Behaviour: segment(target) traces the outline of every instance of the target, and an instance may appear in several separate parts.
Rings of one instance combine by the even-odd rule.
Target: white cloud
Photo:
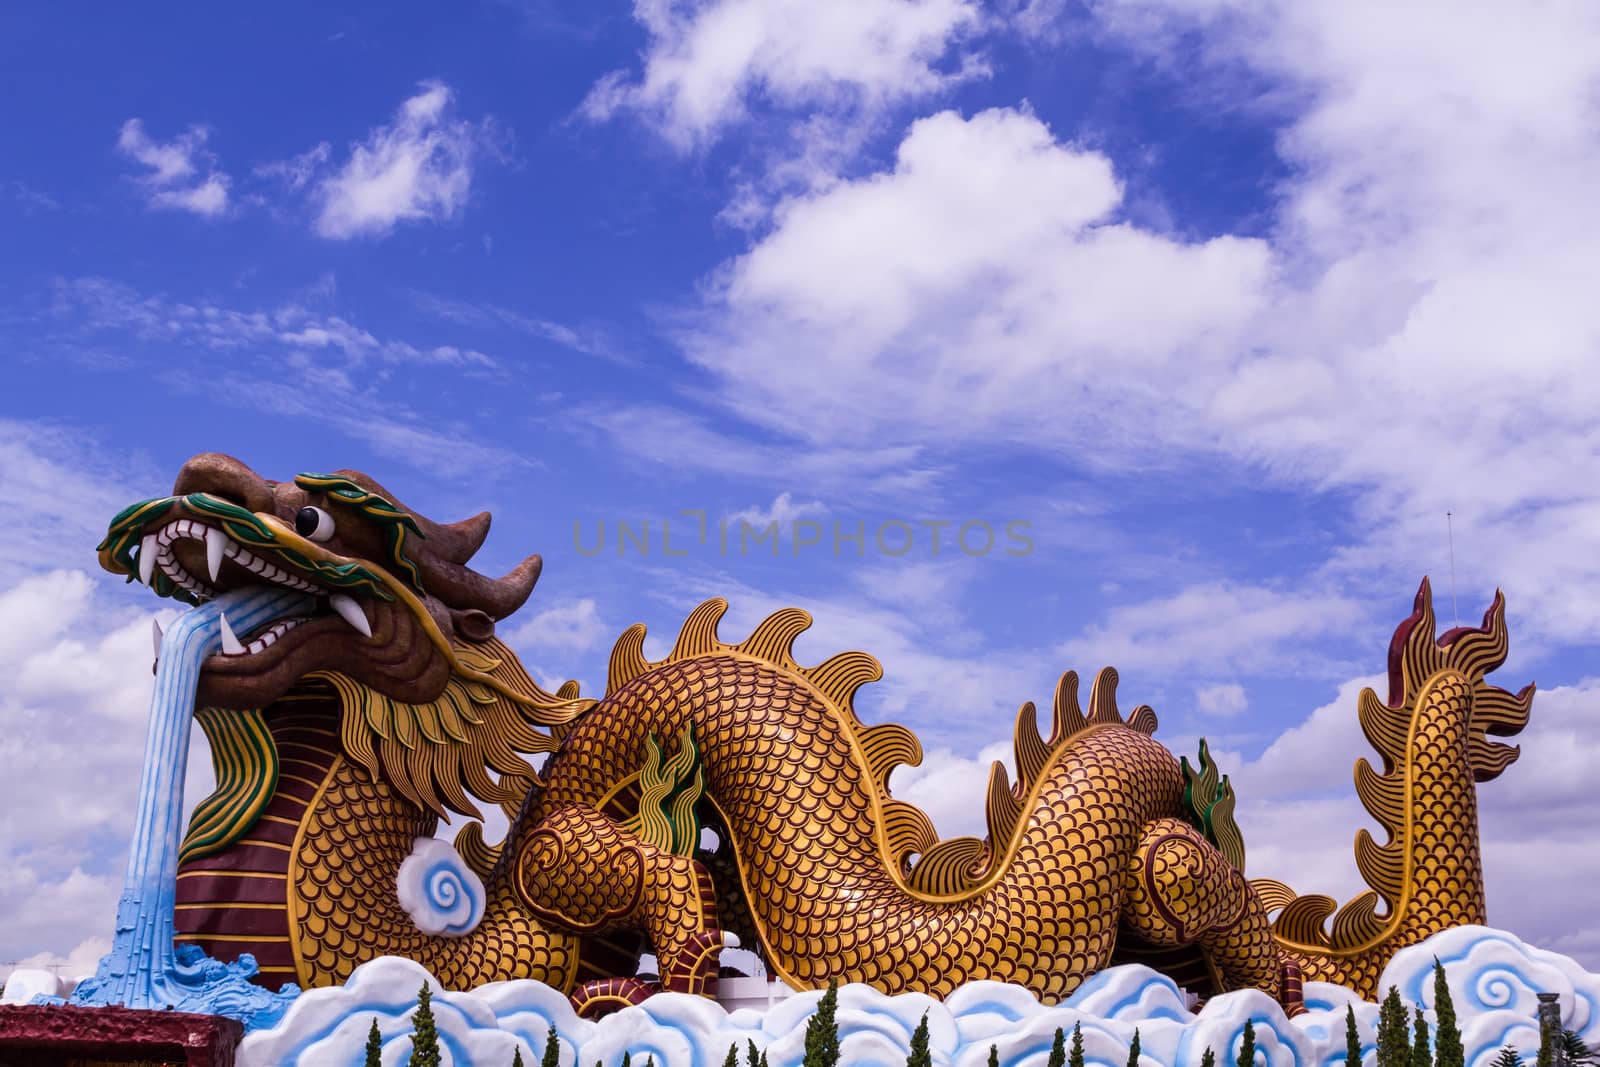
[[[111,940],[107,937],[95,936],[84,939],[64,954],[47,951],[39,952],[20,960],[13,966],[0,963],[0,984],[4,981],[13,969],[43,969],[51,971],[59,978],[70,981],[94,974],[99,961],[111,948]]]
[[[317,180],[314,194],[321,205],[315,228],[321,236],[336,239],[385,235],[402,221],[450,221],[460,214],[469,199],[474,168],[480,156],[494,146],[490,125],[452,117],[453,92],[441,82],[424,82],[417,93],[402,104],[391,125],[375,128],[365,142],[352,146],[350,157],[337,172]],[[315,151],[281,166],[292,182],[309,180],[301,172],[320,163]]]
[[[1236,683],[1221,683],[1202,687],[1196,690],[1195,701],[1199,710],[1208,715],[1225,718],[1239,715],[1248,708],[1248,700],[1244,688]]]
[[[216,217],[225,213],[229,203],[230,178],[215,169],[216,159],[203,148],[210,132],[205,127],[195,126],[169,142],[158,142],[148,136],[140,119],[132,118],[123,123],[116,145],[123,154],[148,168],[149,172],[137,179],[146,190],[150,207],[183,210],[206,217]]]
[[[708,0],[687,4],[655,0],[635,0],[635,16],[651,36],[641,77],[636,82],[617,70],[595,85],[583,107],[588,116],[601,120],[623,109],[638,110],[654,122],[668,140],[685,149],[712,141],[722,128],[741,120],[751,99],[758,96],[783,107],[808,107],[816,111],[873,111],[887,103],[925,95],[982,72],[982,63],[970,55],[948,61],[950,50],[979,27],[982,12],[972,0]]]
[[[603,646],[621,632],[602,619],[596,601],[590,597],[556,603],[537,612],[502,635],[502,640],[517,650],[526,650],[529,659],[548,660],[552,653],[571,654],[583,653]]]
[[[1308,662],[1322,658],[1306,653],[1322,640],[1345,632],[1363,617],[1361,607],[1349,598],[1300,588],[1281,590],[1239,583],[1209,582],[1185,588],[1170,596],[1113,608],[1102,621],[1089,625],[1081,635],[1066,642],[1059,649],[1064,659],[1077,664],[1116,665],[1121,672],[1148,671],[1164,675],[1183,673],[1215,676],[1242,673],[1259,674],[1274,668],[1306,673]]]
[[[753,506],[728,514],[727,521],[731,527],[743,522],[753,529],[760,530],[775,522],[785,529],[794,521],[826,513],[827,509],[819,500],[795,502],[791,492],[786,491],[779,494],[773,501],[770,507]]]
[[[706,320],[683,337],[689,356],[715,373],[741,414],[806,438],[992,440],[1024,435],[1047,446],[1070,443],[1093,463],[1169,437],[1156,415],[1171,389],[1159,376],[1174,359],[1196,369],[1227,363],[1243,326],[1259,311],[1270,271],[1264,243],[1228,237],[1189,245],[1116,221],[1122,191],[1108,158],[1058,142],[1043,122],[1027,112],[998,108],[967,118],[949,111],[919,121],[907,132],[892,169],[792,199],[778,207],[776,228],[719,274]]]
[[[681,334],[686,354],[712,374],[720,399],[736,414],[804,441],[871,440],[882,446],[1016,443],[1088,468],[1208,470],[1225,479],[1305,491],[1336,490],[1360,522],[1355,541],[1329,560],[1328,581],[1388,582],[1444,568],[1443,512],[1452,510],[1463,591],[1478,599],[1498,577],[1522,610],[1524,639],[1583,642],[1600,627],[1600,561],[1589,548],[1600,525],[1600,432],[1591,413],[1600,407],[1600,313],[1586,270],[1600,239],[1600,203],[1590,194],[1600,155],[1592,119],[1600,57],[1590,46],[1600,15],[1586,5],[1544,4],[1508,26],[1497,4],[1426,4],[1354,14],[1340,3],[1129,0],[1092,5],[1099,29],[1186,81],[1177,87],[1210,101],[1253,90],[1244,122],[1272,114],[1288,175],[1276,191],[1269,237],[1182,240],[1123,221],[1120,183],[1109,159],[1065,141],[1024,110],[935,115],[912,125],[890,170],[818,184],[782,202],[752,246],[711,276],[699,319]]]
[[[140,775],[151,684],[151,616],[157,614],[156,601],[144,612],[112,607],[103,585],[82,572],[56,569],[0,588],[0,675],[9,680],[0,697],[0,780],[7,781],[9,803],[1,810],[0,897],[15,903],[0,934],[0,960],[56,952],[111,932],[121,885]],[[196,728],[184,801],[191,807],[211,789],[211,771],[203,736]]]

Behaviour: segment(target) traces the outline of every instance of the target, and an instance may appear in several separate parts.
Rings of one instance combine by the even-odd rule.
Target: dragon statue
[[[235,635],[223,617],[221,651],[203,660],[195,712],[210,741],[219,787],[195,809],[180,855],[176,935],[222,961],[252,952],[264,986],[336,984],[380,954],[415,958],[452,989],[528,977],[569,992],[581,1012],[600,1013],[663,989],[714,994],[722,946],[739,941],[758,953],[771,972],[802,989],[836,980],[940,996],[978,978],[1020,983],[1051,1004],[1111,963],[1148,962],[1200,994],[1254,986],[1295,1009],[1301,979],[1340,982],[1370,997],[1391,954],[1448,926],[1485,921],[1474,784],[1501,773],[1519,753],[1489,737],[1514,735],[1528,722],[1533,686],[1515,695],[1484,680],[1508,653],[1500,595],[1481,625],[1436,636],[1427,581],[1390,646],[1388,700],[1363,692],[1359,719],[1383,766],[1356,765],[1356,790],[1390,840],[1357,835],[1356,862],[1372,889],[1344,905],[1246,875],[1232,788],[1203,749],[1197,769],[1155,741],[1152,709],[1117,710],[1115,670],[1100,670],[1082,707],[1075,673],[1061,677],[1044,738],[1030,703],[1017,716],[1014,778],[996,762],[987,787],[987,837],[938,840],[927,815],[889,792],[892,770],[920,761],[919,741],[901,725],[861,723],[852,696],[881,672],[872,656],[849,651],[804,668],[790,652],[810,618],[797,608],[774,613],[737,645],[719,638],[720,599],[694,609],[665,660],[646,660],[642,625],[623,632],[611,655],[605,695],[586,699],[570,681],[552,693],[535,683],[494,630],[527,600],[541,569],[538,555],[496,580],[467,567],[489,531],[489,514],[444,526],[407,510],[375,480],[351,470],[272,483],[231,457],[206,453],[184,465],[171,496],[136,504],[115,517],[100,553],[103,566],[189,604],[255,584],[283,585],[309,595],[305,612]],[[470,822],[455,847],[484,884],[483,916],[467,930],[425,933],[396,898],[400,866],[450,811],[482,819],[476,802],[503,807],[511,829],[497,846]],[[642,951],[655,953],[660,976],[637,975]],[[550,754],[538,772],[525,756]]]

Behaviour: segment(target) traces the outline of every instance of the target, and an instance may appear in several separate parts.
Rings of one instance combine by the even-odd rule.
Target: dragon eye
[[[313,542],[327,542],[335,532],[334,521],[331,515],[322,509],[308,505],[298,511],[295,518],[295,528],[297,533]]]

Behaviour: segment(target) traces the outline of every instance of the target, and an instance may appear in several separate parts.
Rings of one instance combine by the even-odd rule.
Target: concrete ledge
[[[243,1024],[225,1017],[170,1011],[163,1012],[112,1007],[0,1005],[0,1067],[53,1067],[89,1057],[183,1062],[190,1067],[234,1067],[236,1048],[243,1035]]]

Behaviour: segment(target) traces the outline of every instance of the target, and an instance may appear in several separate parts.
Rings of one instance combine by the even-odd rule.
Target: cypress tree
[[[1435,1036],[1435,1067],[1465,1067],[1464,1048],[1461,1033],[1457,1025],[1456,1015],[1444,968],[1436,957],[1434,971],[1434,993],[1437,1028]]]
[[[547,1039],[541,1062],[541,1067],[560,1067],[560,1041],[553,1023],[549,1028],[547,1035]]]
[[[998,1053],[997,1045],[992,1044],[990,1050],[987,1067],[1000,1067]]]
[[[748,1040],[747,1059],[747,1067],[760,1067],[762,1054],[759,1051],[753,1040]]]
[[[626,1050],[620,1067],[631,1067],[631,1053]]]
[[[910,1040],[909,1056],[906,1062],[906,1067],[932,1067],[932,1062],[929,1044],[930,1041],[927,1014],[924,1013]]]
[[[382,1041],[377,1019],[373,1017],[365,1048],[364,1067],[381,1067]]]
[[[1254,1067],[1255,1055],[1255,1034],[1253,1026],[1253,1020],[1247,1019],[1243,1032],[1240,1049],[1236,1059],[1236,1067]]]
[[[1406,1011],[1400,999],[1398,988],[1393,986],[1380,1007],[1377,1050],[1377,1067],[1409,1067],[1412,1050]]]
[[[1491,1067],[1523,1067],[1522,1060],[1517,1050],[1509,1045],[1502,1048],[1494,1061],[1492,1061]]]
[[[807,1023],[804,1054],[801,1067],[838,1067],[840,1054],[838,1032],[835,1016],[837,1001],[837,979],[832,979],[826,992],[819,1002],[816,1012]]]
[[[1077,1053],[1078,1058],[1074,1060],[1069,1059],[1065,1046],[1063,1029],[1059,1027],[1055,1030],[1050,1051],[1047,1062],[1047,1067],[1066,1067],[1070,1064],[1074,1067],[1082,1067],[1081,1051]],[[1074,1036],[1074,1050],[1081,1049],[1081,1037],[1075,1023]]]
[[[1141,1052],[1140,1034],[1138,1028],[1136,1027],[1131,1044],[1127,1063],[1127,1067],[1139,1067],[1139,1063]]]
[[[1349,1067],[1361,1067],[1362,1057],[1360,1038],[1356,1019],[1353,1010],[1353,1005],[1347,1005],[1346,1036],[1346,1062]]]
[[[728,1053],[724,1061],[723,1067],[738,1067],[737,1043],[732,1043],[729,1048]]]
[[[1429,1029],[1422,1009],[1419,1007],[1414,1010],[1414,1037],[1409,1067],[1433,1067],[1429,1041]]]
[[[1213,1050],[1208,1045],[1203,1052],[1201,1062],[1201,1067],[1215,1067],[1215,1055]]]
[[[425,982],[419,991],[418,1008],[412,1017],[414,1028],[412,1037],[413,1049],[410,1061],[411,1067],[440,1067],[441,1057],[435,1022],[431,1010],[431,992]]]
[[[524,1067],[524,1062],[520,1053],[520,1047],[514,1049],[514,1057],[512,1063],[512,1067]]]

